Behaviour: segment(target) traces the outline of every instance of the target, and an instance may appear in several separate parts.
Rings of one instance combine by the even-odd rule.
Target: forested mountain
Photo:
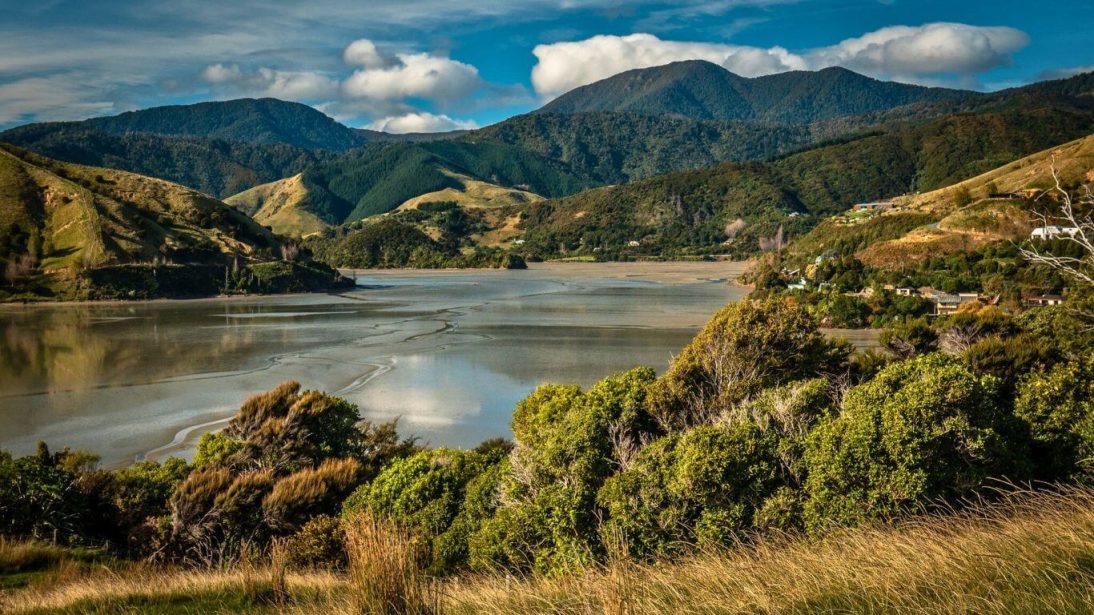
[[[116,134],[97,129],[84,122],[28,125],[0,134],[1,140],[55,159],[79,164],[124,170],[181,184],[221,198],[232,195],[257,185],[293,175],[317,164],[334,159],[336,154],[327,150],[307,149],[280,143],[259,144],[195,136],[167,136],[144,132]]]
[[[813,139],[808,127],[769,123],[719,120],[701,121],[672,116],[655,116],[621,112],[581,112],[572,114],[538,112],[513,118],[474,132],[473,137],[494,139],[566,163],[574,173],[599,184],[611,184],[642,179],[673,171],[701,167],[732,160],[763,160],[810,143]]]
[[[596,183],[571,171],[566,164],[530,151],[494,141],[468,139],[394,145],[382,148],[372,147],[354,151],[333,162],[304,171],[303,182],[310,195],[308,209],[327,222],[337,224],[391,211],[409,199],[446,188],[459,188],[462,184],[453,174],[462,174],[498,185],[509,186],[552,197],[575,193]]]
[[[574,113],[594,111],[620,111],[659,116],[678,116],[703,120],[739,120],[802,124],[846,116],[877,112],[916,103],[975,99],[978,95],[971,92],[916,86],[876,80],[842,68],[830,68],[819,71],[794,71],[750,79],[739,76],[713,63],[694,59],[657,67],[632,70],[574,90],[556,99],[541,109],[541,113]]]
[[[86,126],[113,134],[140,132],[164,135],[178,135],[207,137],[256,144],[280,143],[302,148],[342,151],[364,144],[367,140],[365,136],[343,125],[308,105],[269,98],[262,98],[168,106],[128,112],[115,116],[89,119],[83,122]]]
[[[603,257],[637,255],[677,255],[723,251],[740,255],[751,254],[766,243],[768,247],[808,230],[822,218],[847,209],[855,203],[940,188],[987,171],[1027,155],[1094,132],[1094,113],[1050,106],[1046,107],[949,116],[927,123],[902,126],[795,153],[767,163],[729,163],[703,169],[673,173],[633,183],[596,189],[529,207],[524,225],[527,250],[547,256],[593,254]]]
[[[1061,127],[1036,124],[1060,122],[1080,128],[1094,109],[1094,73],[987,95],[882,82],[841,69],[789,73],[747,80],[707,62],[685,62],[628,72],[571,92],[538,111],[478,130],[430,135],[389,135],[345,127],[308,106],[268,99],[232,101],[160,108],[79,122],[29,125],[0,134],[1,139],[64,161],[128,170],[173,181],[223,198],[262,185],[297,176],[290,191],[273,191],[293,203],[288,229],[312,230],[390,211],[409,199],[439,190],[460,188],[458,176],[557,198],[591,187],[624,183],[730,161],[766,161],[826,139],[851,140],[855,145],[821,155],[796,155],[778,163],[787,168],[800,161],[803,183],[821,175],[813,166],[857,169],[807,186],[835,202],[946,184],[1034,151],[1047,142],[1009,144],[1008,139],[1039,133],[1054,139],[1078,136]],[[1002,125],[980,125],[960,118],[1021,113],[1031,124],[1027,130],[1004,120]],[[902,141],[909,130],[939,132],[925,148]],[[864,188],[848,192],[842,188],[848,182],[859,182]],[[1055,110],[1040,117],[1029,112],[1039,109]],[[950,132],[983,130],[979,135]]]
[[[225,287],[225,269],[230,263],[238,273],[255,274],[261,265],[281,263],[283,240],[241,212],[209,196],[169,182],[130,173],[55,161],[8,145],[0,146],[0,265],[4,266],[5,284],[0,300],[13,293],[20,298],[101,298],[215,294]],[[236,281],[253,291],[265,290],[253,277]],[[315,271],[305,268],[332,283],[334,273],[322,267]],[[296,264],[284,264],[285,269],[296,270]]]

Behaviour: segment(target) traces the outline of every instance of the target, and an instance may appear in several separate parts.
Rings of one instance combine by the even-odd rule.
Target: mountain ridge
[[[687,60],[661,66],[631,70],[573,90],[553,100],[538,111],[544,113],[572,113],[584,111],[624,111],[654,115],[675,115],[702,120],[745,120],[802,124],[880,111],[915,103],[966,100],[981,96],[974,92],[926,87],[876,80],[843,68],[833,67],[815,71],[792,71],[753,78],[741,77],[716,64],[701,60]]]

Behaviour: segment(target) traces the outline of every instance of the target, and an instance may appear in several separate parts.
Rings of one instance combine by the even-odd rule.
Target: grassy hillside
[[[937,189],[1054,145],[1094,132],[1094,112],[1081,112],[1069,107],[1046,106],[1027,109],[953,115],[922,124],[904,125],[784,156],[769,163],[731,163],[700,170],[675,173],[629,184],[592,190],[532,207],[523,225],[530,247],[542,254],[579,253],[619,257],[646,254],[664,255],[726,251],[743,255],[757,251],[763,240],[773,240],[781,226],[786,237],[800,235],[826,217],[848,209],[854,203]],[[637,240],[640,246],[627,246]]]
[[[279,238],[241,212],[206,195],[175,184],[130,173],[58,162],[9,146],[0,146],[0,262],[6,271],[5,295],[50,298],[72,298],[132,290],[155,293],[155,289],[126,287],[157,279],[162,268],[164,291],[173,294],[206,294],[217,288],[212,275],[224,276],[224,265],[234,262],[257,265],[277,259],[283,244]]]
[[[424,194],[449,188],[460,189],[462,184],[451,174],[457,173],[502,186],[512,187],[547,196],[568,194],[588,186],[590,182],[571,172],[564,163],[509,145],[488,141],[452,141],[393,145],[381,149],[367,148],[348,155],[332,163],[316,167],[305,172],[303,180],[309,187],[322,189],[323,198],[312,199],[311,209],[339,221],[352,221],[394,210],[407,201]]]
[[[856,252],[856,256],[865,264],[878,267],[903,267],[916,262],[952,253],[969,251],[985,245],[1001,241],[1019,241],[1026,239],[1034,226],[1039,226],[1036,217],[1052,206],[1051,194],[1036,202],[1020,198],[991,198],[992,194],[1017,194],[1032,190],[1029,196],[1035,197],[1054,186],[1051,171],[1053,159],[1064,186],[1074,186],[1090,181],[1090,174],[1094,167],[1094,135],[1035,154],[943,189],[913,196],[903,203],[900,209],[933,217],[938,224],[916,228],[898,237],[871,243]]]
[[[303,180],[302,173],[291,177],[255,187],[225,199],[226,203],[251,216],[258,223],[271,228],[277,233],[292,236],[305,236],[319,231],[332,224],[308,210],[309,191]]]

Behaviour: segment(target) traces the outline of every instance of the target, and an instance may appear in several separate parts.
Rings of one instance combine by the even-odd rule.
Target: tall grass
[[[788,538],[774,539],[730,551],[701,553],[680,562],[656,564],[618,563],[581,576],[552,579],[532,579],[514,583],[495,578],[469,578],[450,589],[449,613],[523,614],[664,613],[718,614],[725,613],[1023,613],[1088,614],[1094,612],[1094,490],[1076,488],[1053,493],[1014,493],[1003,504],[975,508],[961,515],[919,517],[896,526],[836,531],[817,541]]]
[[[347,574],[285,572],[277,563],[246,573],[240,569],[209,571],[153,569],[139,566],[115,573],[96,573],[62,585],[0,593],[0,612],[247,612],[254,613],[439,615],[443,614],[596,615],[764,613],[769,614],[855,613],[998,614],[1023,613],[1090,614],[1094,603],[1094,489],[1071,487],[1056,492],[1015,492],[992,506],[979,506],[957,515],[917,517],[895,525],[834,532],[817,541],[784,536],[720,552],[706,551],[675,562],[637,563],[615,548],[606,566],[566,577],[518,579],[498,576],[466,576],[439,584],[421,575],[414,541],[408,532],[384,520],[364,515],[346,526],[351,562]],[[247,599],[246,584],[261,582],[284,597],[276,603]]]
[[[363,513],[347,521],[345,531],[349,564],[347,576],[357,613],[401,615],[431,615],[440,612],[435,585],[422,573],[418,555],[418,547],[408,531],[386,519]]]

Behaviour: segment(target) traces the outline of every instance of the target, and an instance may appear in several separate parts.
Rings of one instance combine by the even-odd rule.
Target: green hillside
[[[262,290],[262,273],[274,273],[267,264],[277,262],[282,252],[283,240],[244,214],[204,194],[168,182],[124,172],[59,162],[0,144],[0,262],[6,275],[2,298],[107,298],[214,294],[223,290],[226,267],[232,266],[242,287]],[[326,286],[335,280],[332,272],[326,268]]]
[[[308,209],[331,223],[357,220],[393,210],[406,201],[423,194],[449,188],[459,188],[462,184],[451,174],[459,173],[497,185],[515,187],[546,196],[559,196],[575,192],[593,183],[570,171],[564,163],[503,143],[473,140],[452,140],[423,143],[394,145],[382,148],[366,148],[352,152],[334,162],[312,168],[304,173],[303,181],[314,194]]]
[[[262,98],[168,106],[128,112],[116,116],[90,119],[82,122],[89,127],[113,134],[124,134],[138,132],[164,135],[209,137],[224,140],[260,144],[280,143],[302,148],[342,151],[364,144],[366,140],[363,135],[343,125],[308,105],[269,98]]]
[[[917,125],[907,125],[786,156],[768,163],[729,163],[705,169],[675,173],[633,183],[593,190],[530,207],[523,225],[529,251],[546,256],[591,254],[604,258],[625,258],[644,255],[666,256],[725,252],[743,257],[773,243],[780,227],[786,239],[805,232],[823,218],[850,208],[855,203],[940,188],[1043,149],[1094,132],[1094,113],[1082,113],[1069,108],[1046,107],[990,113],[956,115]]]
[[[305,169],[334,158],[335,154],[326,150],[306,149],[281,143],[261,144],[194,136],[167,136],[150,133],[113,134],[81,123],[33,124],[11,130],[0,135],[1,140],[55,159],[80,164],[118,169],[171,181],[223,198],[255,186],[299,173]]]
[[[547,113],[572,113],[596,111],[622,111],[655,116],[672,115],[704,120],[743,120],[803,124],[846,116],[877,112],[916,103],[967,100],[977,97],[976,93],[879,81],[841,68],[830,68],[815,72],[795,71],[750,79],[738,76],[713,63],[693,59],[657,67],[632,70],[574,90],[554,100],[540,111]]]
[[[674,116],[657,116],[615,112],[583,112],[570,114],[538,112],[513,118],[478,131],[474,135],[501,141],[566,163],[573,172],[601,184],[623,183],[675,171],[702,167],[733,160],[762,160],[811,143],[813,138],[808,127],[759,122],[727,121],[700,121]]]

